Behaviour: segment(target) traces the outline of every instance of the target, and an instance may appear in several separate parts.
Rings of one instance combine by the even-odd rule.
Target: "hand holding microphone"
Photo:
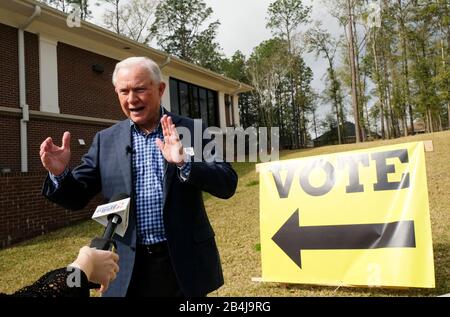
[[[100,292],[104,292],[108,289],[109,283],[115,279],[119,270],[118,262],[119,260],[119,256],[112,252],[94,249],[87,246],[85,246],[79,250],[79,254],[75,261],[68,266],[76,267],[83,271],[90,282],[89,284],[89,288],[100,288]]]
[[[128,195],[122,193],[113,196],[108,204],[98,206],[92,218],[106,227],[102,236],[94,238],[91,242],[90,247],[100,250],[110,250],[117,247],[112,238],[115,233],[124,236],[128,225],[128,219],[130,204],[130,199]],[[90,283],[89,288],[94,289],[100,288],[101,292],[105,291],[109,285],[101,283],[101,285],[93,283],[97,280],[93,280]]]

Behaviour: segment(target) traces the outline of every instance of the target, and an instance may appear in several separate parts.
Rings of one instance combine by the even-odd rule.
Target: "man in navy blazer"
[[[132,197],[133,206],[127,231],[123,237],[115,235],[120,269],[116,279],[103,296],[184,296],[189,297],[204,296],[223,285],[223,277],[219,255],[212,228],[203,204],[202,190],[222,199],[229,199],[234,193],[239,179],[229,163],[223,162],[189,161],[183,148],[176,127],[183,127],[191,131],[191,144],[194,144],[194,120],[172,114],[161,107],[161,98],[165,89],[165,83],[161,81],[161,70],[152,60],[142,57],[133,57],[118,63],[113,75],[113,82],[123,111],[128,118],[96,134],[88,153],[83,156],[81,165],[72,170],[67,169],[70,159],[70,132],[64,133],[61,147],[55,145],[50,137],[41,144],[40,153],[42,164],[50,172],[44,183],[43,194],[52,201],[67,209],[76,210],[85,207],[92,197],[101,191],[106,201],[118,193],[125,193]],[[202,149],[209,140],[202,140]]]

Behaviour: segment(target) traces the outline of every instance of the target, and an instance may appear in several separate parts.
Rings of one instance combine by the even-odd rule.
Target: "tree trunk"
[[[382,138],[385,139],[386,137],[385,133],[384,114],[384,96],[382,87],[380,71],[379,69],[378,56],[376,48],[376,34],[374,30],[373,32],[372,49],[374,57],[375,71],[375,75],[377,79],[377,87],[379,92],[380,104],[380,121]]]
[[[315,137],[316,140],[317,138],[317,129],[316,118],[316,114],[315,116],[316,111],[314,109],[312,112],[313,118],[313,122]]]
[[[335,74],[333,62],[330,56],[329,57],[327,53],[327,57],[329,64],[329,73],[332,86],[332,90],[333,98],[336,114],[337,124],[338,140],[339,144],[343,144],[341,129],[343,123],[341,119],[341,115],[339,107],[338,93],[339,93],[338,89],[337,80]]]
[[[360,143],[361,141],[360,127],[359,108],[358,103],[357,80],[356,68],[355,57],[354,38],[353,27],[353,18],[352,9],[353,5],[351,0],[347,0],[348,12],[349,20],[348,25],[349,39],[348,37],[349,51],[349,55],[351,71],[352,79],[352,105],[354,114],[356,143]]]
[[[405,83],[405,98],[407,106],[409,113],[409,119],[411,128],[411,132],[414,136],[415,131],[414,130],[414,125],[413,112],[411,102],[410,90],[409,81],[408,56],[408,50],[406,38],[407,34],[406,33],[405,21],[404,17],[402,4],[402,0],[398,0],[398,4],[400,11],[400,17],[399,21],[402,41],[402,51],[403,67]]]
[[[364,86],[361,80],[359,60],[360,56],[358,34],[356,26],[356,22],[354,18],[354,10],[352,10],[353,25],[353,29],[355,54],[356,78],[358,97],[358,104],[360,124],[361,139],[364,143],[366,140],[366,130],[364,114],[364,107],[365,103],[364,98],[365,94],[363,90]]]
[[[431,109],[429,105],[426,106],[427,121],[428,129],[427,129],[429,133],[434,133],[434,131],[432,119],[432,114]]]
[[[406,112],[403,117],[403,132],[405,137],[409,136],[408,135],[408,130],[407,117]]]

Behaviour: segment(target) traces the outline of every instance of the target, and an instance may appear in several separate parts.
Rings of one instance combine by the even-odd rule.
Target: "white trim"
[[[20,120],[20,138],[21,160],[21,172],[28,173],[28,144],[27,127],[27,123],[29,119],[29,108],[27,104],[26,97],[26,76],[25,53],[24,30],[19,28],[18,33],[18,56],[19,78],[19,103],[21,110],[22,114],[22,118]]]
[[[44,37],[44,35],[40,34],[39,39],[39,59],[40,81],[40,111],[60,113],[58,95],[58,78],[57,55],[57,41]]]
[[[16,114],[18,115],[22,113],[22,110],[18,108],[6,107],[0,106],[0,115],[1,113],[10,114]]]
[[[170,77],[163,74],[162,77],[162,81],[166,84],[165,91],[161,99],[161,103],[163,107],[164,107],[169,111],[171,111],[170,92]]]
[[[40,33],[39,36],[39,40],[42,42],[44,42],[51,45],[57,46],[58,42],[56,39],[51,38],[51,36],[46,34]]]
[[[239,127],[240,125],[239,107],[239,96],[240,95],[236,94],[232,96],[232,102],[234,114],[234,123],[235,127]]]
[[[218,100],[220,127],[223,131],[226,127],[226,116],[225,109],[226,111],[224,96],[225,98],[225,93],[221,91],[219,91],[218,94]]]
[[[47,112],[31,110],[30,113],[31,118],[37,118],[54,120],[72,122],[92,124],[110,124],[112,125],[120,121],[115,120],[99,118],[83,116],[72,115]]]
[[[30,118],[35,119],[46,119],[50,120],[72,122],[89,124],[112,125],[119,122],[118,120],[105,119],[101,118],[73,115],[65,114],[61,114],[31,110],[30,109],[29,114]],[[3,114],[17,116],[21,116],[22,110],[18,108],[4,107],[0,106],[0,114]]]

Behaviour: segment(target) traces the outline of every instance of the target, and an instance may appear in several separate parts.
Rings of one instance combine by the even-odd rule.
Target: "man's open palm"
[[[71,154],[70,149],[70,139],[71,137],[70,132],[65,132],[62,139],[62,146],[60,147],[55,145],[51,137],[47,138],[40,146],[40,155],[41,161],[45,169],[54,175],[58,176],[64,172],[70,161]]]
[[[159,139],[156,140],[156,143],[163,155],[167,162],[172,163],[179,165],[183,164],[184,160],[182,144],[179,137],[178,133],[172,121],[171,117],[164,115],[161,120],[161,124],[163,132],[164,138],[164,143]]]

